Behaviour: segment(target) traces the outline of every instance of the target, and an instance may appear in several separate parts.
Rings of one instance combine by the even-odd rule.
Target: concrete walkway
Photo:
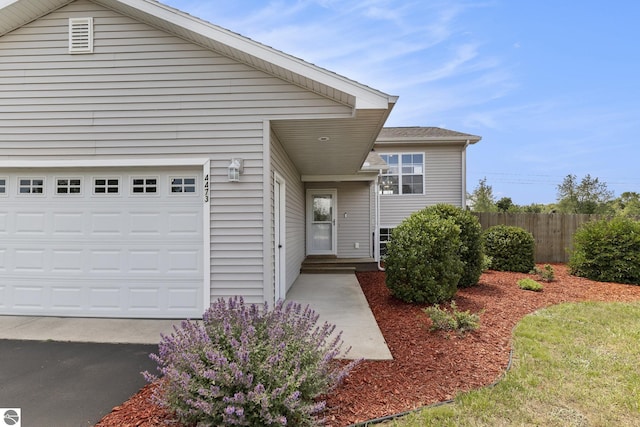
[[[320,316],[320,322],[327,322],[336,325],[336,331],[342,331],[345,348],[352,347],[347,357],[357,359],[384,360],[392,357],[354,274],[301,274],[287,294],[287,299],[311,306]],[[160,334],[170,334],[173,330],[173,325],[180,325],[180,320],[77,318],[13,316],[0,316],[0,339],[48,341],[61,341],[124,344],[158,344],[161,338]]]
[[[320,316],[319,323],[327,322],[336,326],[336,331],[342,331],[342,338],[345,344],[345,348],[352,347],[346,358],[353,359],[388,360],[393,358],[374,317],[369,307],[368,303],[354,274],[301,274],[288,292],[286,299],[310,306]]]

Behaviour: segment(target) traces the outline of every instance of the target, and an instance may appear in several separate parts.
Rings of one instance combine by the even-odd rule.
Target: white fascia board
[[[373,172],[362,172],[357,175],[301,175],[301,182],[353,182],[374,181],[378,175],[378,171]]]
[[[393,104],[397,101],[397,97],[391,96],[309,63],[228,30],[152,0],[115,0],[120,3],[139,10],[152,16],[196,33],[249,55],[313,80],[342,92],[356,96],[356,109],[389,109],[389,103]]]
[[[375,145],[391,145],[414,144],[474,144],[481,140],[481,138],[472,138],[459,136],[461,137],[402,137],[379,139],[375,140]]]
[[[126,159],[73,159],[51,160],[0,160],[0,168],[42,168],[105,167],[126,167],[165,166],[193,166],[204,165],[211,159],[207,158],[182,158],[142,159],[128,158]]]

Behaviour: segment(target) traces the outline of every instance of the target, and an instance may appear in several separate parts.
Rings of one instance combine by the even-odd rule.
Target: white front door
[[[319,190],[314,189],[307,191],[307,255],[337,255],[336,241],[337,231],[336,216],[337,194],[337,189]]]

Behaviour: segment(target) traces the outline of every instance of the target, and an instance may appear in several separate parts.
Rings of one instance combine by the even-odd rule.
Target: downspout
[[[381,208],[380,197],[380,188],[382,176],[382,170],[379,170],[379,172],[375,182],[376,182],[375,195],[375,213],[376,217],[374,234],[375,238],[375,242],[374,255],[377,262],[377,267],[379,271],[385,271],[381,264],[380,247],[380,212]]]
[[[471,140],[467,139],[462,151],[462,180],[461,185],[462,195],[461,200],[462,204],[461,209],[466,210],[467,209],[466,196],[466,181],[467,177],[466,166],[466,150],[469,145]]]

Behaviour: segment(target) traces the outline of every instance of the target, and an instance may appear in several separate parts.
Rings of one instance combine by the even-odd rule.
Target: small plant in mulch
[[[519,280],[518,279],[517,283],[520,289],[538,292],[541,292],[544,288],[542,284],[530,278],[524,278]]]
[[[452,301],[450,305],[451,310],[449,311],[440,308],[439,304],[428,307],[423,310],[430,318],[432,322],[431,331],[439,330],[450,331],[455,331],[463,333],[467,331],[472,331],[478,329],[480,326],[480,319],[478,313],[471,313],[469,310],[465,311],[458,311],[455,301]]]
[[[272,310],[265,304],[261,306],[247,304],[240,298],[233,298],[228,301],[220,299],[204,313],[202,323],[186,321],[170,335],[162,337],[158,354],[151,354],[163,377],[162,385],[154,396],[156,402],[175,413],[181,422],[191,425],[260,426],[314,426],[322,424],[317,417],[326,404],[317,398],[333,389],[347,374],[354,364],[340,366],[331,361],[343,354],[341,334],[333,335],[335,327],[327,323],[317,327],[318,315],[308,307],[302,308],[300,304],[279,302]],[[157,381],[157,376],[146,373],[148,381]]]
[[[542,269],[536,265],[530,273],[537,275],[540,280],[547,282],[551,282],[555,280],[555,273],[553,267],[549,264],[545,264]]]

